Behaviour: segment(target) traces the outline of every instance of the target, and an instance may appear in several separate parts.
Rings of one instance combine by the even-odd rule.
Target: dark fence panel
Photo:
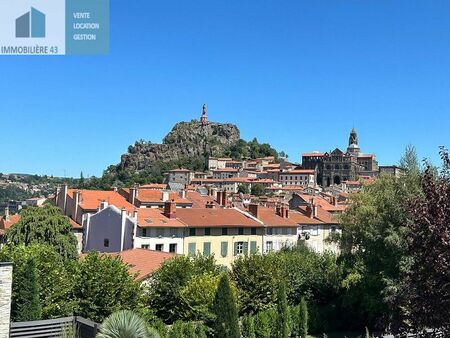
[[[11,323],[10,332],[10,338],[46,338],[61,337],[94,338],[99,330],[100,325],[96,323],[81,317],[66,317],[62,318],[37,321],[21,322]]]

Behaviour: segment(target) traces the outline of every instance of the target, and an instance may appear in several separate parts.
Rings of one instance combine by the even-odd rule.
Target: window
[[[169,245],[169,252],[174,253],[176,253],[177,245],[176,243],[172,243],[170,244]]]
[[[318,226],[312,226],[311,229],[311,235],[314,236],[318,236]]]
[[[221,242],[221,255],[222,257],[226,257],[228,254],[228,242]]]
[[[158,251],[163,251],[163,244],[156,244],[155,246],[155,250]]]
[[[235,245],[235,256],[238,255],[243,254],[244,250],[244,242],[236,242]]]
[[[211,254],[211,242],[204,242],[203,245],[203,255],[208,256]]]
[[[142,230],[142,235],[143,237],[147,237],[147,230],[148,229],[144,228]]]
[[[251,229],[251,235],[256,235],[256,229],[257,228],[253,227]]]
[[[211,228],[205,228],[204,231],[204,235],[206,236],[210,236],[211,234]]]
[[[222,228],[222,235],[228,235],[228,228]]]
[[[238,235],[244,235],[244,229],[245,228],[242,227],[238,228]]]
[[[272,241],[268,241],[267,243],[266,241],[266,252],[269,252],[273,251],[273,243]]]
[[[267,235],[273,235],[273,228],[267,228]]]
[[[104,247],[109,247],[109,240],[110,239],[106,238],[104,240]]]
[[[253,254],[257,252],[257,242],[255,241],[251,241],[250,244],[250,253]]]
[[[188,254],[191,256],[196,254],[196,243],[189,243],[188,246]]]
[[[145,245],[141,245],[141,248],[144,249],[149,249],[149,245],[147,244]]]
[[[190,228],[189,231],[189,236],[196,236],[196,228]]]

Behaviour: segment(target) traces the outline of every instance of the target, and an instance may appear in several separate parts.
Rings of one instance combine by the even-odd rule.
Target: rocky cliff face
[[[117,165],[117,169],[133,172],[139,171],[150,167],[156,162],[164,162],[175,161],[193,157],[204,158],[208,155],[215,156],[222,154],[225,149],[232,145],[237,143],[240,138],[240,132],[236,125],[209,122],[203,126],[197,119],[190,122],[178,122],[163,140],[163,144],[154,144],[142,141],[137,142],[128,148],[128,153],[121,156],[121,162]]]

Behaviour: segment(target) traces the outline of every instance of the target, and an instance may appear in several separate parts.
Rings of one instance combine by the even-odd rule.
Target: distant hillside
[[[164,138],[162,144],[156,144],[141,140],[129,146],[127,153],[122,155],[119,164],[108,167],[101,180],[89,180],[90,184],[99,187],[129,185],[135,183],[143,183],[162,182],[164,173],[172,169],[182,167],[194,170],[204,170],[207,156],[227,156],[235,159],[252,158],[263,156],[277,156],[277,151],[268,144],[259,144],[256,139],[249,142],[240,139],[240,131],[236,125],[227,123],[208,122],[204,124],[197,120],[193,120],[189,122],[178,122]]]

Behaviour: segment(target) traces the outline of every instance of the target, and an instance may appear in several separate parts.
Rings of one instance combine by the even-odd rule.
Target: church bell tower
[[[206,108],[206,104],[203,104],[202,111],[202,113],[200,121],[202,125],[202,126],[207,124],[208,120],[207,119]]]

